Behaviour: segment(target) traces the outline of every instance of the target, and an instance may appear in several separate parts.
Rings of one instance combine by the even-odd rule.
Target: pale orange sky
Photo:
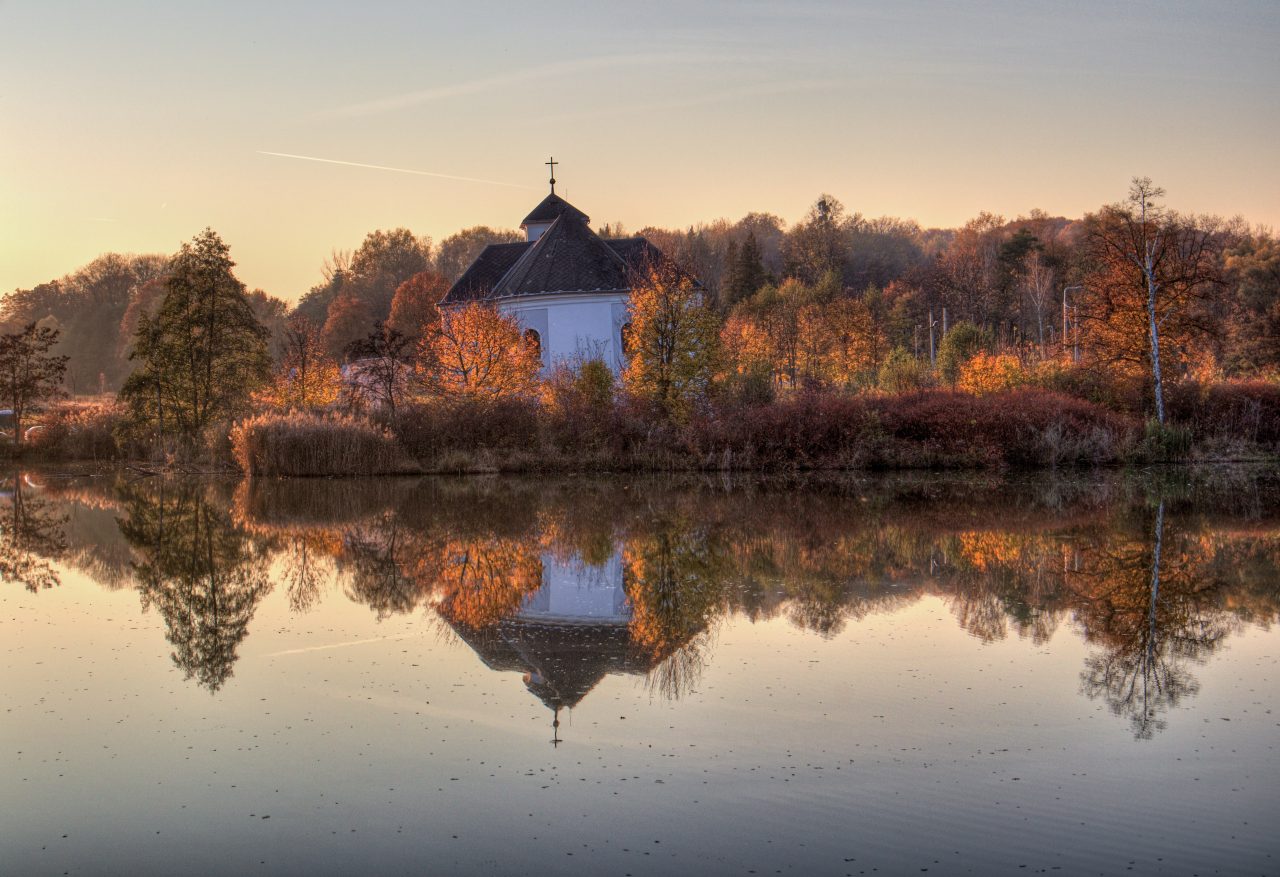
[[[0,2],[0,293],[62,276],[104,252],[171,252],[208,224],[229,242],[242,281],[292,301],[319,281],[322,262],[333,249],[354,249],[369,230],[404,226],[438,240],[472,224],[513,227],[546,191],[546,158],[556,155],[561,192],[600,224],[681,226],[761,209],[795,222],[824,190],[862,214],[911,217],[928,226],[956,226],[984,209],[1012,217],[1035,208],[1073,217],[1124,196],[1130,177],[1145,174],[1167,189],[1169,206],[1280,226],[1280,177],[1274,151],[1280,139],[1280,5],[1270,2],[971,2],[626,3],[274,4]],[[270,152],[428,172],[431,176],[281,157]]]

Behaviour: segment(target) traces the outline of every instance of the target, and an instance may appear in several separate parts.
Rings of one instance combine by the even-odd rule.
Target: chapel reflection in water
[[[438,618],[492,669],[520,673],[531,693],[556,714],[577,704],[608,674],[640,675],[658,695],[674,699],[698,684],[718,619],[736,613],[757,621],[781,616],[820,637],[836,636],[850,621],[936,596],[948,605],[958,624],[982,642],[1017,636],[1041,644],[1069,629],[1093,647],[1081,676],[1081,691],[1129,720],[1136,737],[1148,738],[1163,727],[1170,709],[1198,690],[1193,668],[1244,624],[1271,622],[1280,606],[1280,517],[1274,479],[1261,476],[1207,491],[1111,475],[1012,483],[996,478],[915,477],[819,481],[793,485],[709,481],[395,480],[242,483],[106,480],[60,488],[69,508],[93,502],[115,510],[128,561],[120,571],[120,553],[94,540],[93,573],[128,581],[164,616],[176,666],[212,691],[227,682],[259,601],[272,589],[271,564],[294,612],[304,612],[337,590],[381,618],[425,611]],[[59,548],[56,539],[34,557],[88,565],[85,551]],[[76,533],[77,513],[68,529],[73,547],[92,541]]]

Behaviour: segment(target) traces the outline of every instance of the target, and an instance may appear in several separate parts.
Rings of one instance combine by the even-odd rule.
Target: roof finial
[[[554,189],[556,181],[554,174],[554,168],[557,163],[552,156],[548,162],[544,163],[550,167],[550,180],[551,194],[555,193]]]
[[[558,748],[559,743],[563,741],[559,737],[559,728],[560,724],[559,715],[560,707],[556,706],[554,709],[553,728],[553,738],[552,742],[554,747]]]

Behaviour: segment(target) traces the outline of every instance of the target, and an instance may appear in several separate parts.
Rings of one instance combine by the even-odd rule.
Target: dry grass
[[[268,413],[256,415],[235,425],[230,434],[235,459],[244,473],[250,476],[300,476],[304,477],[412,474],[421,472],[421,467],[406,454],[389,432],[367,420],[339,414],[322,415],[295,411],[285,414]]]

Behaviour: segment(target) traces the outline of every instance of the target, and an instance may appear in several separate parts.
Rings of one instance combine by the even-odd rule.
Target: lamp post
[[[1064,286],[1063,293],[1063,320],[1062,343],[1065,349],[1068,342],[1068,301],[1067,296],[1068,292],[1083,289],[1083,285]],[[1078,362],[1078,328],[1077,326],[1076,343],[1073,353],[1073,362]]]

